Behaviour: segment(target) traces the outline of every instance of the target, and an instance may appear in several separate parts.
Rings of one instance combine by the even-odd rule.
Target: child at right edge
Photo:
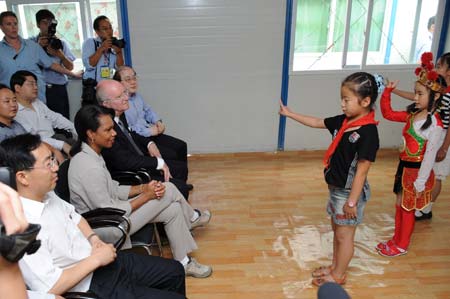
[[[450,154],[447,153],[450,146],[450,132],[449,128],[450,118],[450,92],[448,92],[442,96],[442,100],[438,106],[436,112],[439,112],[443,125],[444,130],[441,137],[442,141],[442,144],[437,152],[433,170],[435,174],[435,183],[432,192],[432,196],[431,203],[423,209],[415,211],[415,219],[416,221],[432,219],[432,207],[441,193],[442,183],[450,173]],[[447,86],[450,86],[450,52],[447,52],[439,57],[436,63],[435,71],[445,79]],[[396,88],[392,92],[392,93],[409,100],[414,101],[414,93]]]
[[[415,223],[415,209],[421,210],[430,204],[434,180],[433,166],[437,151],[440,147],[443,130],[442,122],[435,110],[439,105],[443,95],[447,92],[445,79],[435,72],[432,60],[432,53],[428,52],[423,54],[421,67],[416,69],[417,80],[415,84],[415,94],[414,103],[409,106],[406,111],[394,111],[391,106],[391,93],[396,88],[398,81],[388,83],[381,98],[381,110],[384,117],[389,120],[399,122],[406,122],[403,131],[403,147],[400,151],[400,159],[395,177],[393,190],[396,195],[394,236],[386,242],[380,242],[376,247],[379,254],[388,257],[392,257],[406,254],[409,246]]]

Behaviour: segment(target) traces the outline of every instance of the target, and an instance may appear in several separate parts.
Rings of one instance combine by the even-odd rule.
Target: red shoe
[[[391,239],[385,242],[381,242],[376,245],[375,249],[378,251],[380,251],[386,248],[386,246],[395,246],[394,241]]]
[[[391,246],[387,244],[386,243],[385,248],[384,248],[378,251],[379,254],[386,257],[392,257],[399,256],[403,255],[407,253],[407,250],[403,249],[399,247],[394,244]]]

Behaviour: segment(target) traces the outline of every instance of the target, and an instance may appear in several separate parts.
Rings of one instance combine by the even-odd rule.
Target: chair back
[[[58,176],[58,180],[55,187],[55,192],[59,197],[68,202],[70,202],[70,192],[68,180],[68,173],[70,162],[69,158],[59,165]]]

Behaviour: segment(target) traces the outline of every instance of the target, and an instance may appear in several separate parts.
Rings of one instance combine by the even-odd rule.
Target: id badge
[[[107,66],[103,66],[100,68],[101,78],[105,79],[109,79],[110,77],[110,68]]]

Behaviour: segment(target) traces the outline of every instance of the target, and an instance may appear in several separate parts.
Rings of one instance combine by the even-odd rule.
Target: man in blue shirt
[[[0,141],[1,141],[10,137],[26,133],[25,130],[21,124],[14,120],[18,110],[18,105],[17,100],[15,95],[6,85],[0,84]]]
[[[46,9],[41,9],[36,14],[36,22],[40,32],[37,36],[30,38],[32,40],[38,43],[47,53],[54,63],[60,64],[69,71],[73,71],[73,62],[76,58],[71,51],[68,43],[61,39],[56,38],[49,28],[54,28],[56,31],[56,19],[53,13]],[[52,110],[61,114],[68,119],[70,118],[69,99],[66,86],[68,82],[67,76],[51,69],[43,69],[42,71],[46,85],[46,90],[47,106]],[[73,74],[72,76],[81,78],[81,74]]]
[[[49,68],[60,73],[71,75],[70,71],[53,61],[38,44],[32,41],[23,39],[18,33],[18,23],[16,15],[10,11],[5,11],[0,14],[0,28],[4,34],[4,38],[0,43],[0,83],[7,85],[13,73],[22,69],[33,72],[38,77],[38,97],[41,101],[46,102],[45,91],[45,86],[42,73],[41,68]]]
[[[97,38],[89,38],[83,43],[82,50],[82,58],[85,71],[83,75],[83,79],[95,79],[97,83],[103,80],[112,78],[116,68],[124,64],[124,60],[121,48],[113,44],[113,30],[110,21],[107,17],[102,15],[95,19],[93,25],[95,31],[98,36]]]
[[[165,126],[160,118],[157,114],[143,99],[140,93],[137,92],[138,88],[138,79],[136,73],[133,68],[126,66],[120,66],[114,76],[114,79],[122,83],[129,93],[129,109],[125,111],[125,114],[128,125],[131,130],[142,136],[151,138],[157,145],[162,155],[165,159],[187,162],[187,145],[185,141],[165,134]]]

